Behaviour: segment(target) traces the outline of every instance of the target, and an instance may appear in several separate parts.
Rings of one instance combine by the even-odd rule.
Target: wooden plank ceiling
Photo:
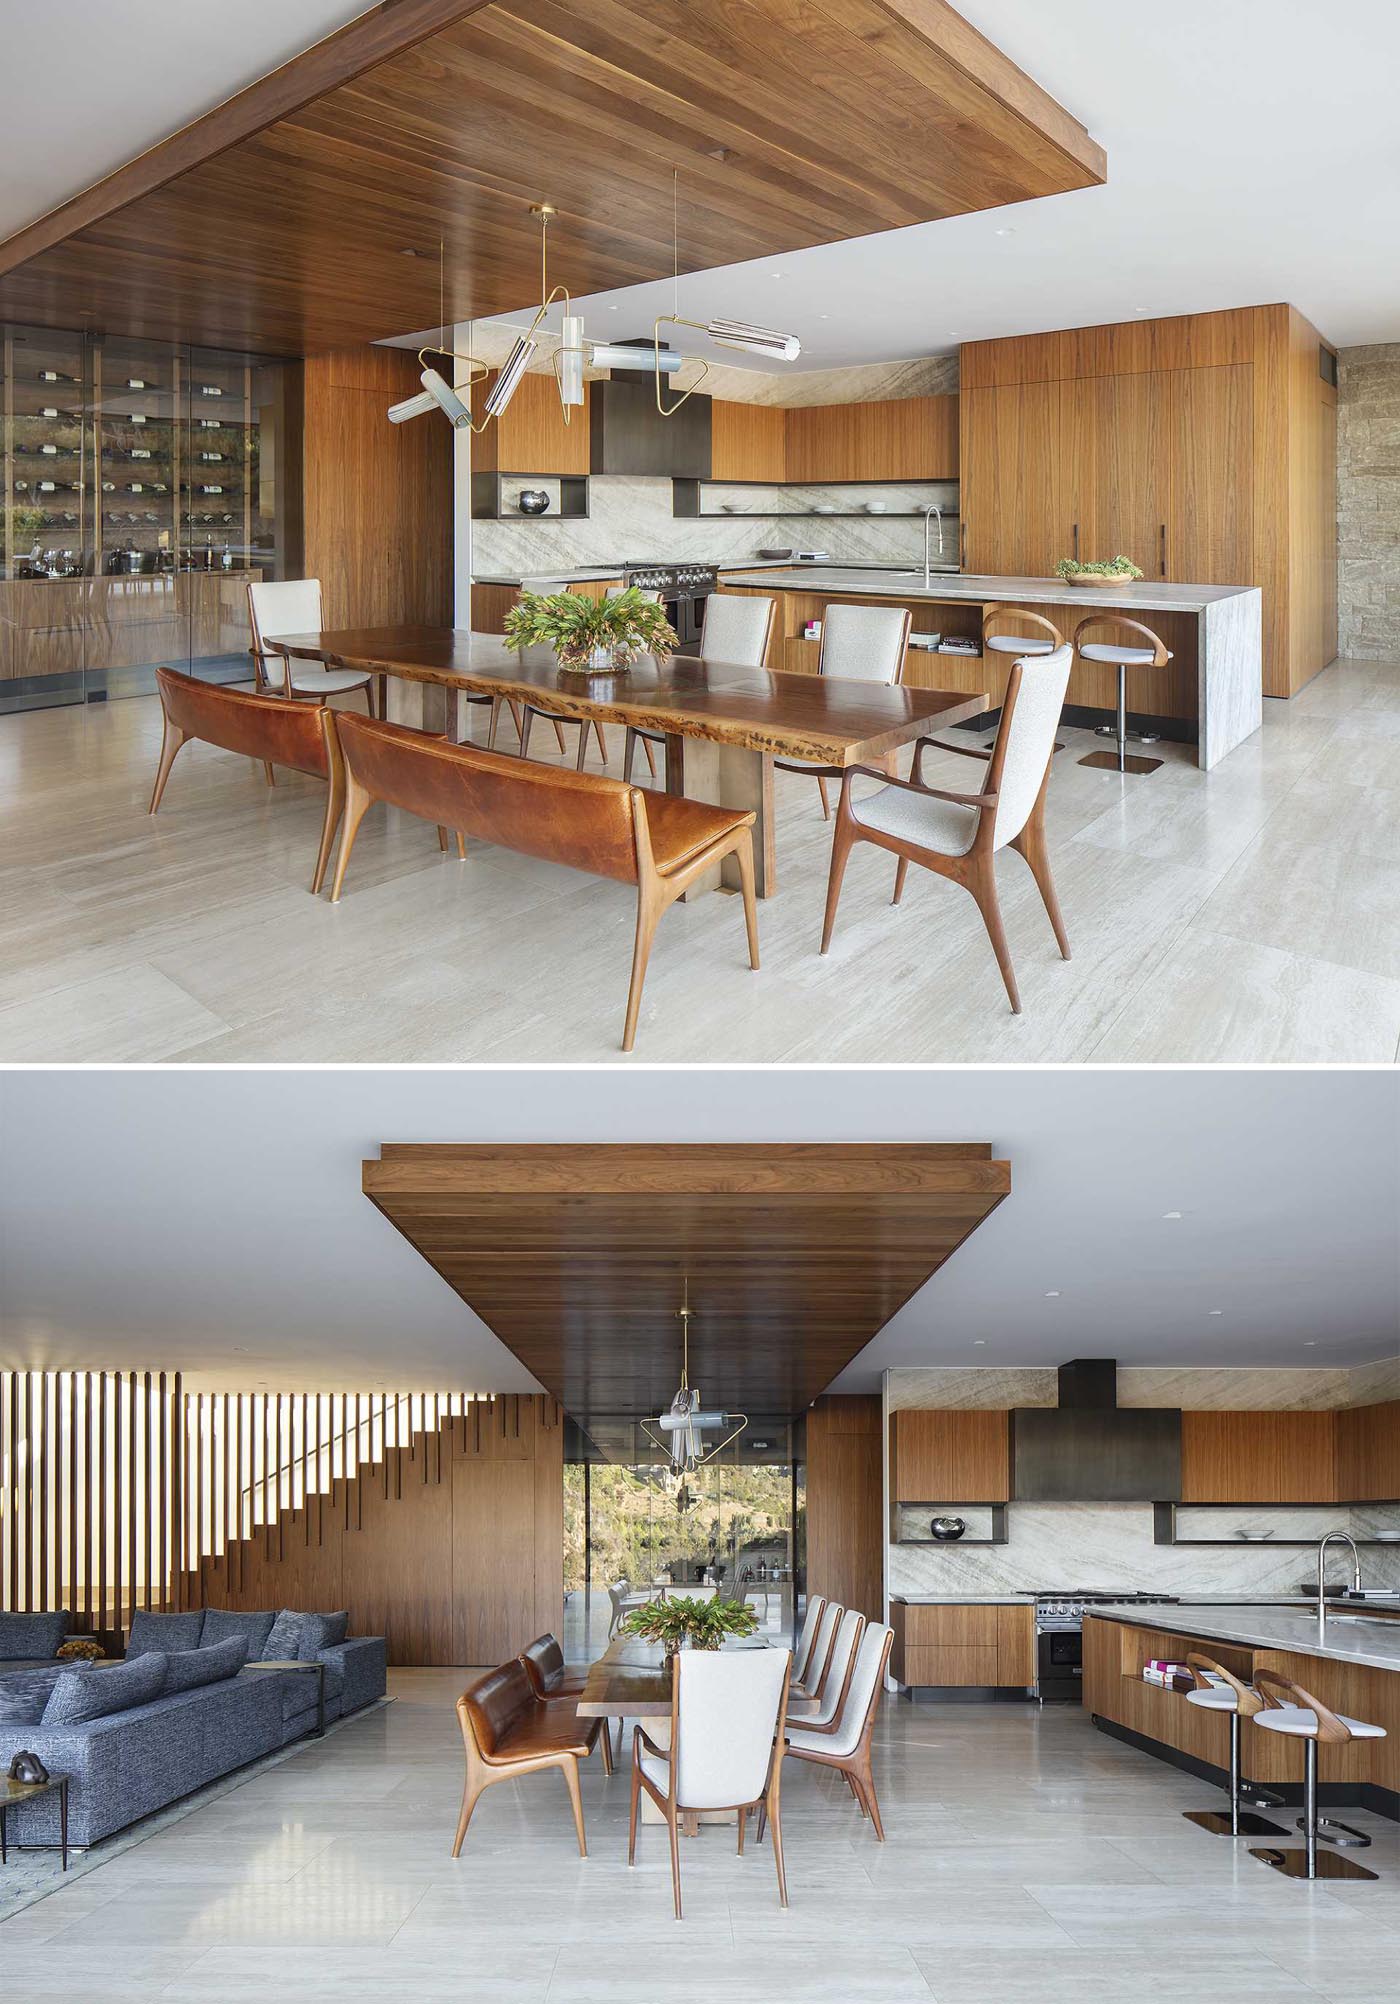
[[[680,1379],[682,1282],[688,1277],[692,1309],[690,1379],[707,1400],[781,1420],[800,1413],[1008,1194],[1011,1165],[993,1158],[990,1145],[386,1146],[362,1167],[364,1193],[580,1423],[655,1415],[668,1405]]]
[[[539,244],[529,204],[554,202],[550,274],[580,295],[658,278],[672,271],[672,168],[680,170],[680,264],[688,272],[1096,184],[1105,178],[1104,154],[1080,125],[940,0],[456,0],[390,0],[0,246],[0,318],[288,354],[309,353],[439,324],[438,242],[446,240],[449,321],[520,309],[538,297]]]

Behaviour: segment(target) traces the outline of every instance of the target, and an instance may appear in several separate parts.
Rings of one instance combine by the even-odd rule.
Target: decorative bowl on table
[[[940,1542],[954,1542],[963,1536],[967,1528],[966,1521],[958,1515],[941,1515],[932,1519],[930,1528],[933,1539]]]
[[[542,645],[553,649],[561,674],[572,677],[613,676],[624,673],[644,652],[665,659],[676,646],[676,634],[660,604],[633,588],[609,598],[570,592],[545,595],[522,591],[516,604],[506,613],[504,627],[507,644],[519,650]]]
[[[548,512],[550,497],[546,490],[521,490],[517,498],[517,505],[520,512],[528,516],[539,516]]]
[[[1143,571],[1128,558],[1120,554],[1109,561],[1083,562],[1073,558],[1064,558],[1056,565],[1056,575],[1072,586],[1108,588],[1115,587],[1124,588],[1143,579]]]

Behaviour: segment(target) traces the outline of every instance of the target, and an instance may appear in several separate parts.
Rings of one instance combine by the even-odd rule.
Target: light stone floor
[[[1400,663],[1336,663],[1290,703],[1266,703],[1264,729],[1209,775],[1196,770],[1189,747],[1163,747],[1168,764],[1137,780],[1079,766],[1086,735],[1069,730],[1049,795],[1052,852],[1075,957],[1062,964],[1021,858],[1006,853],[997,867],[1026,1013],[1011,1016],[973,901],[954,887],[915,871],[901,910],[890,909],[891,865],[869,848],[854,854],[832,955],[817,956],[830,838],[810,782],[779,775],[779,895],[761,908],[762,971],[747,971],[738,901],[715,895],[667,913],[657,937],[635,1056],[641,1062],[1395,1062],[1400,1051]],[[157,703],[144,699],[0,717],[0,1061],[588,1062],[617,1060],[636,902],[627,889],[475,844],[467,864],[440,856],[433,829],[405,815],[372,811],[338,908],[306,891],[321,813],[319,785],[288,775],[271,791],[251,763],[197,745],[182,753],[158,819],[143,813],[161,733]],[[950,758],[930,778],[965,787],[968,762]]]
[[[272,1997],[532,2004],[768,2004],[899,2004],[915,1998],[945,2004],[1138,2004],[1148,1995],[1394,2004],[1400,1956],[1400,1832],[1365,1813],[1378,1882],[1308,1886],[1279,1878],[1236,1847],[1185,1824],[1179,1811],[1217,1803],[1215,1790],[1096,1733],[1078,1709],[1007,1705],[927,1707],[887,1700],[878,1727],[877,1776],[889,1841],[877,1846],[836,1779],[791,1763],[783,1779],[790,1910],[778,1908],[768,1846],[735,1856],[729,1830],[709,1827],[683,1845],[684,1924],[672,1920],[664,1834],[646,1830],[636,1870],[625,1865],[627,1783],[588,1762],[583,1787],[591,1857],[577,1858],[564,1788],[555,1775],[496,1786],[479,1808],[460,1860],[449,1858],[462,1770],[453,1703],[467,1672],[391,1672],[393,1703],[221,1799],[0,1927],[0,1992],[8,2004],[35,2004],[56,1994],[226,2003]]]

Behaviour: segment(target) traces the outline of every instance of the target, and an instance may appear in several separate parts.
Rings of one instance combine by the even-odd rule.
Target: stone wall
[[[1338,459],[1339,571],[1339,653],[1344,657],[1400,660],[1400,343],[1343,349],[1339,358]]]

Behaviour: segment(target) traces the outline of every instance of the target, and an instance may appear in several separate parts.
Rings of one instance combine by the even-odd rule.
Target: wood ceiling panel
[[[449,321],[519,309],[538,296],[538,241],[527,207],[548,198],[560,211],[551,233],[551,275],[580,295],[662,277],[672,270],[670,172],[681,172],[680,268],[694,271],[1102,182],[1104,155],[1078,123],[939,0],[469,0],[391,0],[0,247],[0,317],[299,355],[438,323],[437,241],[447,243]]]
[[[1010,1188],[1010,1164],[992,1159],[990,1145],[463,1147],[389,1145],[363,1167],[363,1186],[370,1199],[579,1422],[653,1415],[667,1405],[679,1381],[681,1284],[688,1277],[691,1303],[691,1379],[703,1394],[737,1409],[792,1417],[803,1410],[1002,1200]]]

